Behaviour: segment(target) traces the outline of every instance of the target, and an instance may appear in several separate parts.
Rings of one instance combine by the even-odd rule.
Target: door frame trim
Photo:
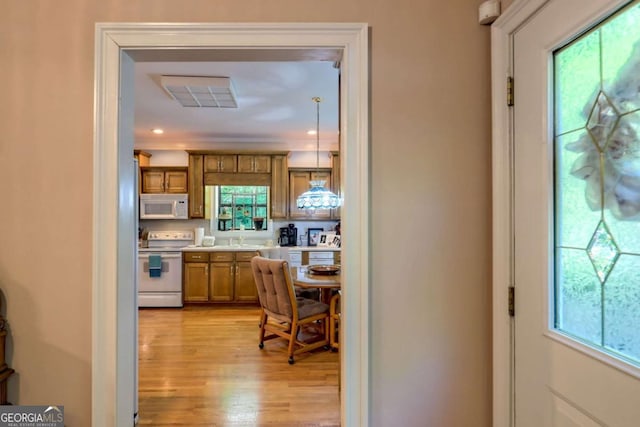
[[[512,110],[507,104],[507,76],[512,76],[512,38],[515,31],[541,7],[545,4],[548,0],[533,0],[513,3],[491,26],[491,46],[492,126],[492,239],[493,243],[492,254],[492,308],[493,358],[492,364],[493,380],[493,427],[509,427],[515,425],[514,408],[514,320],[509,314],[508,288],[514,284],[513,258],[513,207]]]
[[[341,420],[344,426],[369,425],[369,375],[370,365],[369,342],[369,135],[369,92],[368,25],[364,23],[225,23],[208,24],[187,23],[97,23],[95,29],[95,78],[93,186],[92,331],[92,426],[130,425],[134,402],[131,384],[131,368],[127,366],[135,342],[123,319],[130,318],[136,307],[129,297],[133,272],[134,198],[132,158],[133,143],[131,118],[126,116],[126,106],[121,106],[120,90],[129,77],[121,65],[133,66],[126,50],[144,49],[243,48],[271,49],[278,48],[324,48],[328,46],[343,50],[341,95],[341,145],[342,193],[348,196],[341,211],[344,237],[343,261],[351,267],[343,272],[345,304],[343,308],[344,331],[340,354],[342,367]]]

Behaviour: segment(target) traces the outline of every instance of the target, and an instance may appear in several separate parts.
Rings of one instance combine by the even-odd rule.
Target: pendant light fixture
[[[341,200],[336,194],[325,188],[325,180],[310,180],[310,189],[302,194],[297,199],[297,207],[300,209],[307,209],[311,210],[320,209],[327,209],[336,208],[341,205]],[[316,125],[316,172],[319,172],[319,131],[320,107],[321,97],[315,97],[311,99],[316,103],[316,113],[317,118]]]

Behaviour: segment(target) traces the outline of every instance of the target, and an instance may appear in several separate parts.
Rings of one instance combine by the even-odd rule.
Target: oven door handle
[[[181,253],[173,253],[169,254],[163,253],[153,253],[160,255],[162,259],[179,259],[182,257]],[[139,253],[139,258],[142,259],[148,259],[150,254],[146,253]]]

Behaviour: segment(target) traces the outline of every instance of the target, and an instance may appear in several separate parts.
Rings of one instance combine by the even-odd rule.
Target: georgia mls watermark
[[[0,406],[0,427],[64,427],[64,406],[48,406],[44,405],[40,406],[30,405],[32,406],[18,405],[13,406]]]

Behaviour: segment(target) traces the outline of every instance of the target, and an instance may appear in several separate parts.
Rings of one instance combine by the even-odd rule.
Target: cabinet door
[[[209,263],[184,263],[184,291],[183,298],[184,302],[205,302],[209,300]]]
[[[165,175],[164,171],[150,170],[142,170],[142,193],[164,193],[164,183]]]
[[[301,171],[291,171],[289,175],[290,176],[289,183],[290,192],[289,209],[289,217],[301,219],[331,219],[331,213],[329,209],[318,209],[314,210],[298,209],[296,203],[298,196],[310,189],[310,180],[325,180],[325,186],[330,185],[331,174],[327,171],[315,171],[311,172]]]
[[[288,169],[287,156],[283,155],[273,155],[272,159],[270,196],[271,208],[271,213],[270,217],[273,219],[282,219],[287,218],[287,203],[289,195],[288,190]]]
[[[238,155],[238,172],[243,173],[270,173],[271,169],[271,155]]]
[[[215,302],[224,302],[233,301],[234,296],[233,291],[233,287],[235,272],[235,262],[215,262],[210,264],[211,268],[209,280],[209,300]]]
[[[254,156],[252,155],[238,155],[238,172],[243,173],[251,173],[255,172],[254,165]]]
[[[237,172],[237,155],[205,155],[204,162],[204,172],[220,172],[233,173]]]
[[[252,271],[250,262],[237,262],[236,265],[235,288],[235,300],[239,302],[257,302],[258,300],[257,290]]]
[[[188,189],[187,184],[187,171],[165,171],[165,191],[168,193],[187,193]]]
[[[204,218],[204,192],[203,169],[203,155],[197,155],[191,154],[189,157],[189,167],[188,171],[189,175],[188,179],[189,209],[189,214],[190,218]]]

